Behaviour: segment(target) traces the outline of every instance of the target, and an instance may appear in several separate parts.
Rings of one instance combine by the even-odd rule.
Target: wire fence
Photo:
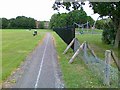
[[[112,66],[108,63],[107,64],[106,60],[102,60],[93,54],[91,52],[88,47],[88,44],[84,43],[84,45],[80,44],[81,43],[77,40],[79,39],[75,39],[74,44],[74,52],[76,52],[78,50],[81,45],[82,45],[82,50],[79,51],[78,58],[81,58],[87,66],[95,76],[96,77],[98,78],[101,83],[102,81],[104,85],[105,84],[107,83],[108,86],[116,88],[115,87],[117,88],[119,83],[117,82],[119,82],[119,78],[118,78],[120,74],[120,73],[117,68],[116,68]]]
[[[76,28],[75,30],[75,34],[102,34],[103,30],[98,29],[94,29],[90,28],[91,29],[83,28]]]

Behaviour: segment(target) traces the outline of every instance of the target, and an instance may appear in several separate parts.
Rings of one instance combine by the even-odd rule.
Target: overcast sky
[[[55,0],[0,0],[0,18],[4,17],[10,19],[10,18],[14,18],[18,16],[22,16],[31,17],[37,20],[44,21],[42,20],[49,21],[51,17],[54,13],[57,13],[57,11],[54,11],[52,8],[52,6]],[[98,14],[94,15],[91,14],[93,14],[93,10],[92,12],[91,8],[89,8],[88,3],[87,1],[85,6],[84,7],[85,12],[86,10],[87,15],[88,15],[92,16],[95,21],[97,19],[99,15]],[[62,12],[66,12],[66,10],[64,9],[60,9],[61,14]]]

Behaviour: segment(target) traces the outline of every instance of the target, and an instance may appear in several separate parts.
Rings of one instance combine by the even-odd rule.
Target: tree
[[[53,14],[50,20],[50,28],[61,27],[67,26],[68,23],[67,20],[68,17],[66,13],[61,13],[63,14],[58,13],[60,14]]]
[[[16,28],[15,18],[11,18],[9,21],[8,29],[9,28],[11,29],[14,28],[12,29]]]
[[[101,16],[99,17],[108,16],[110,19],[111,17],[112,22],[114,26],[114,31],[116,32],[115,41],[115,45],[114,43],[115,47],[120,47],[120,1],[118,2],[92,2],[90,3],[90,7],[92,7],[94,11],[94,13],[97,13]],[[58,10],[61,6],[67,8],[65,9],[70,10],[71,5],[74,10],[78,9],[82,7],[83,4],[84,6],[84,3],[82,2],[78,3],[80,2],[73,2],[75,3],[71,2],[55,2],[53,5],[53,9],[56,10]]]
[[[17,16],[16,18],[12,18],[8,20],[9,19],[3,18],[2,19],[2,27],[3,29],[8,28],[13,28],[20,29],[24,29],[35,28],[36,24],[35,23],[35,19],[28,17],[30,18],[23,16]]]
[[[22,29],[26,28],[25,29],[31,28],[35,28],[35,20],[34,19],[29,17],[30,18],[23,16],[18,16],[17,18],[16,16],[15,23],[17,25],[14,25],[18,28],[24,28]]]
[[[100,19],[102,20],[97,20],[96,22],[96,26],[94,26],[98,29],[104,29],[106,23],[107,24],[108,23],[107,20],[104,20]]]
[[[7,18],[2,18],[2,28],[4,29],[8,28],[9,20],[5,19]]]
[[[44,21],[40,21],[39,26],[38,28],[42,29],[46,28],[44,26]]]
[[[2,18],[0,18],[0,29],[2,29]]]
[[[91,23],[95,22],[94,21],[89,15],[88,17],[85,11],[83,11],[83,9],[80,10],[74,10],[68,13],[61,13],[52,15],[50,22],[50,24],[51,28],[56,27],[61,27],[70,26],[74,25],[74,23],[84,24],[85,23],[88,21]]]
[[[97,3],[93,2],[91,3],[93,7],[92,7],[95,13],[101,14],[100,15],[101,17],[105,16],[109,16],[109,19],[110,17],[112,21],[114,26],[113,25],[114,29],[115,33],[116,31],[115,43],[115,47],[118,47],[120,44],[120,2],[103,2],[105,3],[101,2]]]

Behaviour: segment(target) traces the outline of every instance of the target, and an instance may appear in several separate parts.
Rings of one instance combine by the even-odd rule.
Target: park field
[[[2,31],[2,73],[0,73],[1,77],[2,75],[2,79],[0,82],[4,81],[5,80],[11,75],[13,71],[17,69],[18,67],[25,59],[29,54],[38,44],[41,41],[45,34],[49,30],[38,30],[38,35],[34,37],[32,36],[33,30],[29,31],[29,30],[16,29],[10,30],[6,30],[6,29]],[[74,53],[73,52],[71,48],[67,53],[68,54],[63,55],[63,52],[67,46],[63,41],[55,32],[51,31],[48,32],[51,32],[54,38],[55,42],[56,50],[57,50],[58,58],[62,73],[62,75],[65,85],[66,88],[106,88],[106,87],[108,88],[109,86],[104,86],[102,82],[98,80],[98,78],[93,75],[95,74],[91,72],[86,65],[81,59],[76,58],[74,63],[72,64],[68,64],[68,62],[71,58]],[[80,42],[81,43],[85,41],[87,41],[95,52],[98,57],[102,59],[104,58],[104,54],[105,50],[110,49],[111,49],[115,52],[116,56],[118,54],[118,50],[115,48],[112,47],[114,46],[104,44],[101,39],[102,37],[101,32],[103,31],[96,31],[100,33],[98,34],[77,34],[76,36]],[[115,86],[110,86],[111,87],[117,87]]]
[[[77,33],[76,38],[78,38],[79,42],[82,43],[85,41],[89,43],[92,49],[96,52],[97,56],[103,59],[105,57],[104,53],[105,55],[105,50],[110,50],[114,51],[116,56],[119,58],[120,58],[120,56],[117,54],[120,53],[120,51],[118,51],[118,48],[114,48],[114,46],[113,45],[109,45],[105,44],[102,40],[102,34],[103,30],[96,29],[94,30],[90,29],[86,30],[88,29],[84,29],[84,33],[83,34],[79,34],[79,36]],[[79,32],[83,31],[82,30],[77,28],[76,30]]]
[[[29,31],[30,30],[15,29],[11,30],[13,29],[7,30],[6,29],[4,30],[3,28],[2,33],[2,73],[0,73],[1,76],[2,74],[2,79],[3,81],[7,79],[6,78],[11,75],[13,71],[17,69],[19,65],[23,62],[29,53],[32,52],[32,51],[40,42],[44,36],[46,32],[46,30],[38,30],[38,35],[36,36],[32,36],[33,30]]]

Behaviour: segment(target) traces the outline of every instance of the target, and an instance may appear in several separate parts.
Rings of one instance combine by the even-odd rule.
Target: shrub
[[[114,27],[112,22],[111,21],[107,23],[104,25],[104,28],[102,36],[102,41],[107,44],[112,44],[112,46],[115,42],[115,39],[116,31]]]

